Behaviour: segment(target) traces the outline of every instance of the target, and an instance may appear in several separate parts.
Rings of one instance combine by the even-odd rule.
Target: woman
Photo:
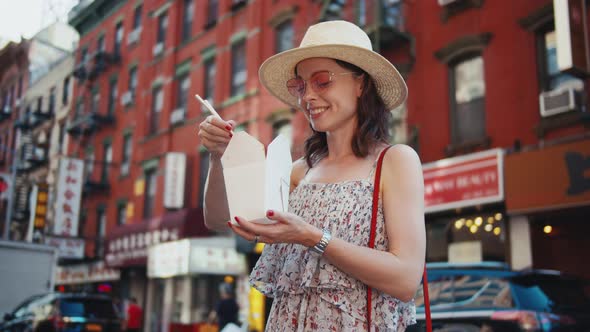
[[[403,103],[407,95],[407,88],[401,76],[391,63],[373,51],[368,36],[354,24],[342,21],[330,21],[311,26],[306,33],[299,48],[283,52],[268,59],[262,64],[259,74],[262,83],[273,95],[303,112],[310,123],[313,133],[305,143],[305,157],[293,164],[289,212],[267,211],[267,217],[278,223],[264,225],[229,214],[219,159],[231,137],[233,122],[210,117],[201,123],[199,134],[202,144],[212,153],[205,199],[205,221],[209,228],[221,229],[225,223],[238,235],[251,241],[268,243],[251,275],[251,284],[274,299],[266,331],[402,331],[415,321],[415,308],[412,300],[424,268],[425,242],[422,169],[418,156],[410,147],[399,144],[386,150],[382,165],[375,244],[374,249],[368,248],[372,209],[373,182],[376,161],[388,143],[390,111]],[[370,323],[367,317],[367,286],[372,289]],[[229,223],[230,217],[235,219],[239,226]]]

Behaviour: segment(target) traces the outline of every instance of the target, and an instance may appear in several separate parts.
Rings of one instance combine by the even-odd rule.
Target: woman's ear
[[[366,85],[366,76],[364,73],[360,75],[356,77],[355,77],[357,84],[356,90],[356,94],[357,98],[360,98],[364,89]]]

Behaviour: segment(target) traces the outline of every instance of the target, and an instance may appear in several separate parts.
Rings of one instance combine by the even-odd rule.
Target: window
[[[451,133],[452,143],[456,145],[477,142],[485,139],[485,86],[483,60],[480,54],[457,62],[451,66],[451,84],[453,100],[452,99],[451,124]]]
[[[102,35],[98,38],[97,43],[97,52],[104,51],[106,50],[105,45],[105,40],[104,35]]]
[[[79,100],[78,101],[76,107],[75,114],[75,118],[78,118],[84,114],[84,100],[83,98]]]
[[[366,5],[366,1],[364,0],[359,0],[357,3],[358,8],[357,9],[357,21],[359,26],[364,27],[366,24],[366,14],[367,10]]]
[[[293,46],[293,28],[291,20],[287,20],[276,27],[276,33],[275,52],[277,53],[291,49]]]
[[[142,5],[140,5],[136,7],[134,11],[133,22],[133,29],[134,31],[141,27],[142,13]]]
[[[117,80],[111,80],[109,86],[108,107],[108,114],[111,115],[114,113],[115,105],[116,107],[117,93]]]
[[[186,113],[186,106],[187,104],[190,85],[190,78],[188,73],[177,78],[177,97],[176,99],[177,103],[176,108],[181,108],[185,110]]]
[[[116,24],[115,33],[115,40],[113,52],[117,55],[120,54],[124,31],[123,30],[123,24],[124,23],[120,22]]]
[[[131,162],[132,148],[132,134],[128,134],[123,137],[123,146],[121,168],[121,176],[123,176],[129,174],[130,166]]]
[[[145,171],[145,184],[144,203],[143,216],[145,220],[152,217],[154,210],[155,198],[157,183],[156,173],[157,169],[153,168]]]
[[[199,167],[199,207],[203,207],[204,199],[204,191],[206,180],[208,175],[209,161],[209,153],[205,150],[200,152]]]
[[[216,59],[212,58],[207,60],[204,64],[204,68],[205,72],[204,79],[205,81],[203,85],[205,88],[204,95],[203,97],[207,100],[213,105],[214,103],[215,85],[216,69],[215,60]]]
[[[103,158],[102,167],[101,182],[106,184],[110,181],[109,180],[110,169],[112,161],[112,144],[109,142],[105,142],[103,145]]]
[[[117,207],[117,223],[118,225],[122,225],[126,224],[126,213],[127,203],[125,202],[120,202]]]
[[[55,87],[54,87],[53,86],[50,90],[49,100],[48,111],[50,114],[54,112],[55,110],[56,89]]]
[[[36,111],[37,113],[41,113],[42,112],[43,98],[42,96],[41,96],[37,98],[37,104]]]
[[[100,108],[99,107],[100,99],[100,95],[97,88],[92,93],[91,114],[98,114]]]
[[[386,26],[393,27],[397,28],[398,30],[403,31],[404,21],[403,23],[403,18],[401,10],[402,0],[391,0],[389,1],[384,1],[382,11],[382,18],[383,22]]]
[[[65,135],[66,131],[65,128],[65,124],[60,124],[59,127],[59,134],[58,153],[61,154],[67,151],[66,150],[64,144]]]
[[[246,65],[246,40],[244,39],[240,41],[233,44],[231,49],[232,63],[231,95],[234,96],[246,93],[246,80],[247,76]]]
[[[86,63],[88,59],[88,48],[86,47],[85,46],[82,50],[81,54],[81,58],[80,59],[81,63]]]
[[[94,152],[93,150],[88,150],[86,151],[85,160],[85,168],[86,172],[85,177],[85,182],[87,182],[91,181],[94,168],[94,163],[95,159]]]
[[[64,106],[67,105],[69,98],[70,79],[69,75],[68,77],[65,78],[63,82],[62,93],[62,103]]]
[[[104,240],[106,233],[106,211],[102,208],[97,209],[97,232],[95,253],[96,257],[103,257],[104,253]]]
[[[130,69],[129,75],[128,90],[131,94],[133,102],[135,99],[136,90],[137,84],[137,67],[132,67],[134,68]]]
[[[218,14],[218,0],[209,0],[207,10],[207,22],[205,26],[205,28],[209,28],[215,25],[216,23],[217,18]]]
[[[583,87],[583,82],[579,79],[569,74],[560,72],[557,62],[556,34],[553,25],[548,29],[542,30],[538,35],[538,39],[537,43],[539,44],[541,58],[539,62],[542,66],[540,69],[541,75],[540,80],[542,91],[549,91],[557,88],[567,82],[579,81]]]
[[[182,28],[182,41],[186,41],[190,38],[191,34],[192,27],[194,15],[194,1],[192,0],[184,0],[184,8]]]
[[[165,43],[167,24],[168,26],[168,16],[166,12],[158,17],[158,21],[157,38],[156,43],[158,44],[162,43],[163,44]]]
[[[162,110],[163,106],[163,99],[164,99],[162,87],[158,87],[153,90],[152,97],[152,106],[151,110],[150,119],[149,134],[153,134],[157,131]]]

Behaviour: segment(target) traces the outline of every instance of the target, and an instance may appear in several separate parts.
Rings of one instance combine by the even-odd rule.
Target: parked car
[[[121,332],[123,321],[119,312],[111,298],[105,295],[97,294],[55,293],[50,293],[30,297],[18,306],[10,313],[5,314],[4,321],[0,323],[0,332],[65,332],[72,331],[81,332],[85,331],[92,332]]]
[[[474,265],[462,265],[443,263],[427,264],[433,331],[444,332],[475,332],[568,331],[582,332],[590,331],[590,282],[567,276],[555,271],[541,270],[513,271],[507,265],[500,263],[485,263]],[[423,291],[420,287],[416,299],[418,324],[411,326],[407,332],[425,331]]]

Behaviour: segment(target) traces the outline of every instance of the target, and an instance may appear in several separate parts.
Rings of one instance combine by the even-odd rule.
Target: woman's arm
[[[422,168],[420,161],[414,150],[404,145],[396,145],[387,152],[384,160],[381,179],[382,197],[389,251],[386,252],[352,244],[334,237],[329,243],[324,253],[325,258],[344,272],[368,285],[391,295],[403,301],[408,301],[412,299],[419,284],[424,265],[425,253],[424,203]],[[280,222],[273,225],[265,225],[255,224],[242,219],[237,219],[240,227],[232,226],[232,230],[244,238],[252,240],[255,234],[259,234],[261,242],[272,243],[298,243],[310,247],[318,243],[323,235],[321,230],[307,223],[297,216],[290,213],[273,212],[267,216]]]
[[[404,145],[396,145],[386,153],[382,169],[381,182],[381,191],[389,250],[385,252],[364,247],[355,246],[340,239],[333,239],[329,244],[324,254],[329,261],[343,271],[370,286],[392,295],[403,301],[408,301],[412,299],[419,284],[424,266],[426,241],[425,236],[424,207],[424,198],[422,168],[419,158],[413,149]]]

